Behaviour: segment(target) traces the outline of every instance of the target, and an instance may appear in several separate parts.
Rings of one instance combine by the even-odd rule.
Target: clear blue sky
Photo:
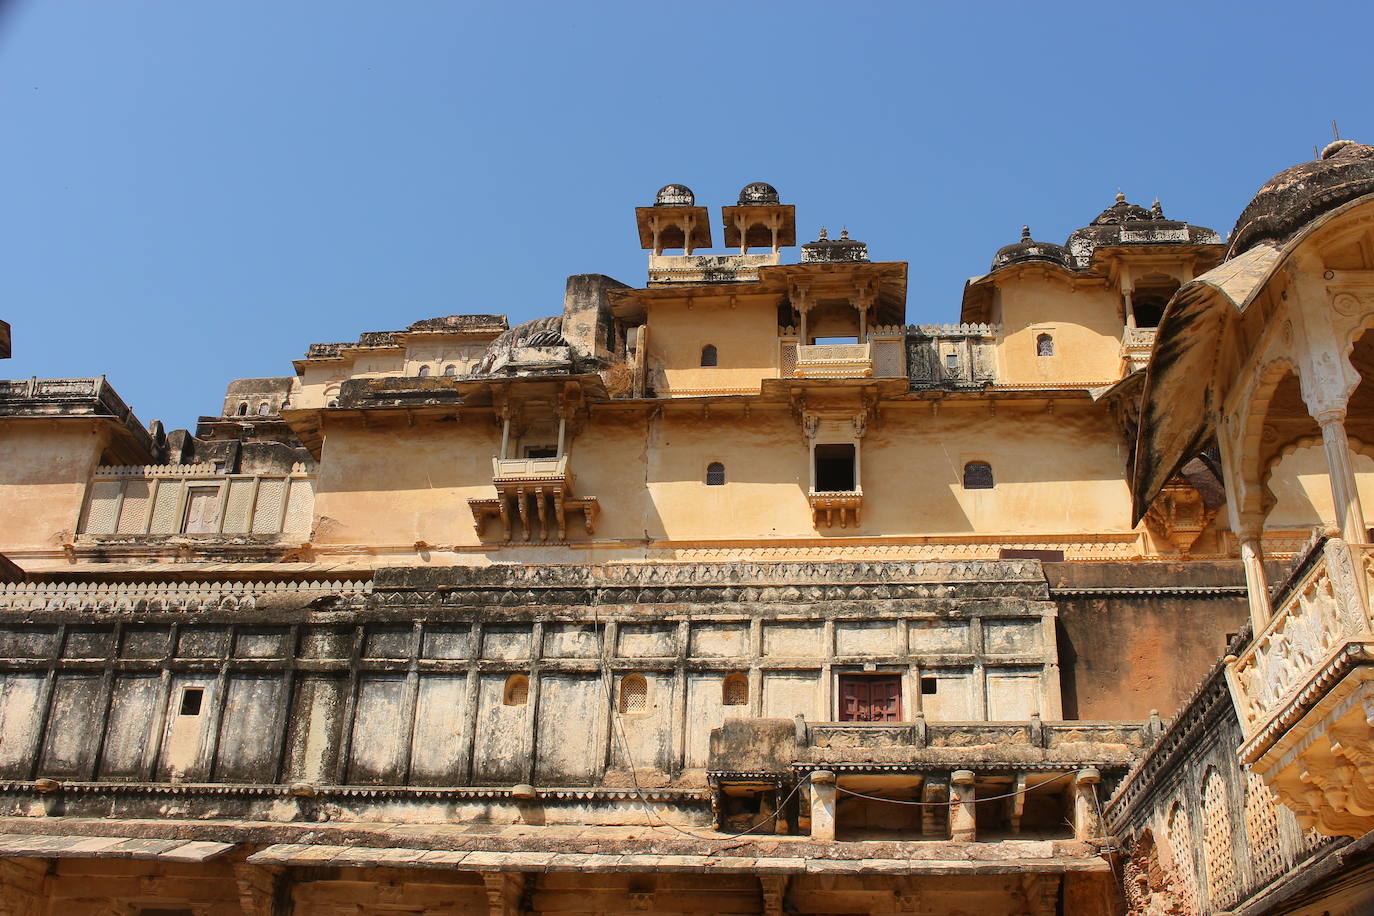
[[[1158,194],[1168,215],[1228,231],[1251,194],[1270,176],[1328,141],[1333,117],[1346,137],[1374,142],[1369,42],[1374,16],[1368,3],[985,3],[766,2],[502,3],[383,2],[34,0],[7,4],[0,14],[0,176],[0,317],[13,323],[16,357],[0,364],[3,377],[107,375],[145,422],[161,417],[170,430],[217,410],[231,378],[287,374],[310,342],[344,340],[444,313],[505,312],[513,322],[558,312],[566,274],[599,271],[639,285],[645,274],[631,213],[666,182],[686,182],[714,212],[750,180],[768,180],[798,209],[799,236],[846,224],[877,259],[910,261],[909,321],[956,321],[962,285],[1028,222],[1038,238],[1059,241],[1110,203],[1117,188],[1145,206]]]

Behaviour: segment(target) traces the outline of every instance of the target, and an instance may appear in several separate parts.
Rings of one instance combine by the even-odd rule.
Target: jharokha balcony
[[[599,507],[596,497],[576,497],[572,496],[573,476],[569,469],[567,454],[555,457],[493,458],[493,483],[497,492],[496,499],[469,499],[480,536],[490,518],[499,520],[502,530],[502,541],[514,541],[517,523],[522,541],[530,541],[536,533],[538,541],[566,540],[568,514],[581,512],[584,531],[591,536]]]
[[[874,374],[871,343],[835,343],[826,344],[799,345],[797,349],[795,373],[796,378],[845,378],[870,377]]]
[[[1305,826],[1329,835],[1360,835],[1374,827],[1374,669],[1374,633],[1370,613],[1371,571],[1374,567],[1374,545],[1349,543],[1329,534],[1315,540],[1274,595],[1274,613],[1241,656],[1228,659],[1228,673],[1246,738],[1239,751],[1241,760],[1271,786]]]

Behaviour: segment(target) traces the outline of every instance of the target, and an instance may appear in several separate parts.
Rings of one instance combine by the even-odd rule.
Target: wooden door
[[[840,679],[840,721],[868,722],[899,721],[901,717],[901,698],[900,677],[893,675],[876,676],[842,675]]]

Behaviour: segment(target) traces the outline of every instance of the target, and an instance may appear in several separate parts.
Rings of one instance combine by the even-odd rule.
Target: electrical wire
[[[954,804],[965,804],[969,802],[926,802],[888,798],[860,793],[837,785],[836,790],[841,793],[870,800],[910,806],[947,808]],[[1074,774],[1067,772],[1022,789],[997,796],[977,797],[971,801],[975,804],[1000,800],[1028,793],[1030,791],[1063,779]]]

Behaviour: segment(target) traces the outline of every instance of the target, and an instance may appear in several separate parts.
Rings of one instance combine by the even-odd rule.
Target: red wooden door
[[[896,676],[840,676],[840,720],[861,722],[898,721],[901,717],[901,701],[900,678]]]

